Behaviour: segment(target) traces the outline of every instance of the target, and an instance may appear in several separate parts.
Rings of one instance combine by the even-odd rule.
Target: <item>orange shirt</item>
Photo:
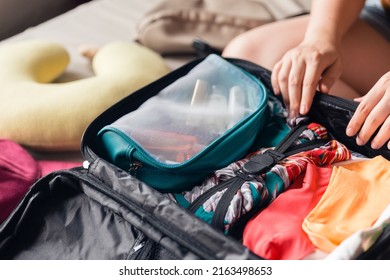
[[[390,202],[390,162],[382,157],[379,156],[369,160],[355,162],[345,165],[339,166],[335,166],[327,189],[319,202],[304,220],[302,227],[316,247],[325,252],[329,253],[344,240],[356,231],[362,229],[372,226],[383,211]]]

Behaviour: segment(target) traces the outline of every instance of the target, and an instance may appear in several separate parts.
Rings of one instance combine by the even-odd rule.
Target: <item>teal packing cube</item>
[[[211,54],[195,66],[188,72],[163,88],[136,109],[124,115],[110,124],[103,127],[98,133],[97,144],[107,160],[119,167],[128,171],[140,180],[152,187],[162,192],[179,192],[191,189],[195,185],[200,183],[211,173],[243,157],[248,151],[266,124],[269,117],[269,110],[267,105],[268,95],[267,90],[260,80],[216,54]],[[154,83],[166,84],[163,77]]]

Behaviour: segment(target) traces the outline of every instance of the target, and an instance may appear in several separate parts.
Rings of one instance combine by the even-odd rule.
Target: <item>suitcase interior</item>
[[[12,214],[0,227],[0,258],[5,259],[262,259],[249,251],[241,242],[216,230],[184,209],[180,207],[165,195],[149,187],[126,172],[106,161],[96,145],[95,138],[101,128],[140,106],[143,102],[186,73],[202,60],[196,60],[169,74],[162,79],[155,82],[130,95],[106,111],[93,121],[84,133],[81,150],[89,168],[78,168],[52,173],[37,182],[27,194]],[[348,106],[340,105],[330,97],[317,94],[310,116],[315,120],[321,120],[335,139],[341,138],[351,115],[350,111],[357,107],[355,103],[348,101]],[[231,60],[236,64],[250,72],[269,86],[269,71],[245,61]],[[349,146],[370,157],[380,153],[389,159],[390,153],[386,150],[371,151],[368,144],[362,147],[356,145],[353,138],[348,139],[342,138]]]

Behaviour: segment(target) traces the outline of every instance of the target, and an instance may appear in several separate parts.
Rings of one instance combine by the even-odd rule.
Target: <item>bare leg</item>
[[[237,57],[249,60],[271,70],[276,62],[280,60],[287,51],[296,46],[302,41],[308,20],[308,15],[287,20],[279,21],[261,26],[250,30],[234,38],[226,47],[223,52],[223,55],[229,57]]]
[[[331,93],[340,96],[351,98],[363,95],[368,91],[383,74],[390,70],[390,44],[374,30],[364,22],[358,20],[352,27],[342,43],[342,47],[341,51],[343,58],[343,72],[341,77],[332,88]],[[246,59],[252,61],[269,69],[272,69],[275,63],[281,59],[285,52],[296,46],[302,41],[309,17],[309,15],[295,18],[276,22],[259,27],[242,34],[231,41],[225,49],[223,55],[227,57],[237,57]]]
[[[353,87],[362,95],[366,94],[372,87],[386,72],[390,71],[390,43],[366,23],[360,20],[358,20],[352,27],[343,42],[342,53],[344,64],[343,73],[341,78]]]

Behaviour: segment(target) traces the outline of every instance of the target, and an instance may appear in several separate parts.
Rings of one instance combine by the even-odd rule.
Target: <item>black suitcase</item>
[[[100,156],[94,140],[99,130],[140,105],[159,91],[189,71],[203,59],[199,59],[189,63],[127,97],[107,110],[91,123],[84,134],[81,147],[85,162],[83,167],[51,173],[34,184],[31,189],[6,221],[0,226],[0,259],[112,259],[123,260],[132,259],[263,259],[247,250],[239,240],[223,234],[176,204],[164,194],[152,189],[123,170],[113,165]],[[354,138],[346,137],[344,131],[356,107],[356,102],[317,93],[309,115],[312,120],[326,126],[330,135],[351,149],[369,157],[381,155],[390,160],[390,151],[385,148],[378,150],[372,150],[368,143],[364,146],[357,146]],[[244,60],[230,59],[231,62],[249,72],[259,79],[271,89],[269,71],[259,66]],[[383,257],[383,254],[369,254],[370,258]]]

